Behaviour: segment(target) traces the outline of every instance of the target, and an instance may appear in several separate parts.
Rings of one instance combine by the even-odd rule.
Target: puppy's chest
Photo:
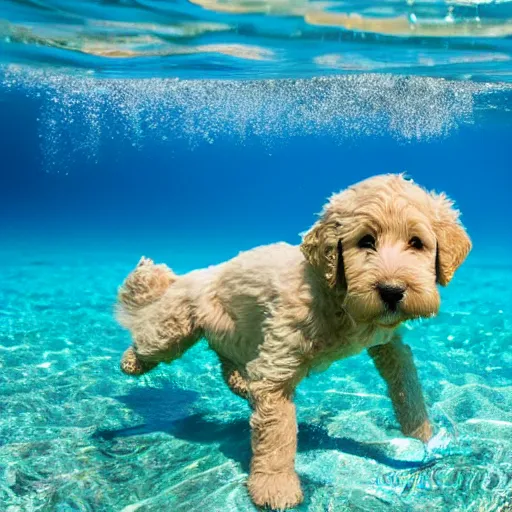
[[[317,341],[308,361],[309,371],[314,372],[320,372],[326,370],[333,362],[358,354],[367,349],[373,346],[386,343],[389,339],[390,334],[384,331],[377,329],[366,328],[364,329],[359,329],[354,332],[341,335],[325,337],[326,338]]]

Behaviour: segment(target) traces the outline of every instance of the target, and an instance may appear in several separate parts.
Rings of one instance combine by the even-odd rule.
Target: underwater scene
[[[0,7],[0,511],[249,512],[266,509],[320,512],[512,512],[512,2],[501,0],[342,1],[338,0],[2,0]],[[384,355],[387,346],[397,347],[397,368]],[[404,174],[385,186],[375,175]],[[416,186],[450,197],[425,195]]]

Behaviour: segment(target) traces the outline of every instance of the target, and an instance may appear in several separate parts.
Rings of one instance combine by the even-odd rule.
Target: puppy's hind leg
[[[219,356],[221,364],[223,378],[230,389],[233,393],[242,398],[247,399],[248,397],[248,384],[247,382],[233,363],[227,359]]]
[[[149,349],[145,347],[140,348],[141,344],[135,343],[125,351],[122,357],[120,367],[124,374],[135,376],[140,376],[154,369],[160,362],[170,363],[174,360],[182,356],[184,352],[190,348],[200,337],[189,337],[181,340],[172,340],[168,342],[164,348]]]
[[[129,347],[124,353],[121,360],[120,366],[123,373],[134,376],[139,376],[149,372],[156,367],[160,363],[152,361],[145,361],[139,358],[133,347]]]
[[[161,362],[170,362],[179,357],[200,338],[200,334],[195,328],[187,297],[178,293],[173,294],[168,304],[162,304],[162,309],[157,302],[165,300],[164,296],[178,277],[165,265],[155,265],[152,260],[143,257],[133,271],[128,275],[118,293],[117,320],[132,333],[133,345],[125,351],[121,361],[121,370],[127,374],[137,376],[142,375],[152,370]]]

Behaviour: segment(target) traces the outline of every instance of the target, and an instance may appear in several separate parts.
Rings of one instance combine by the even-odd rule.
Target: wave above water
[[[306,78],[317,75],[356,73],[388,73],[492,81],[512,82],[512,2],[504,0],[464,0],[442,1],[391,0],[383,2],[328,0],[117,0],[2,0],[0,11],[0,62],[71,68],[99,76],[124,77],[231,78]]]

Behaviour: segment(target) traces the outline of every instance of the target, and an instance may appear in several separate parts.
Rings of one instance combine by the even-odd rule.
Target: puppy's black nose
[[[377,289],[382,300],[391,311],[395,311],[399,302],[404,298],[405,287],[393,285],[383,284],[378,284]]]

